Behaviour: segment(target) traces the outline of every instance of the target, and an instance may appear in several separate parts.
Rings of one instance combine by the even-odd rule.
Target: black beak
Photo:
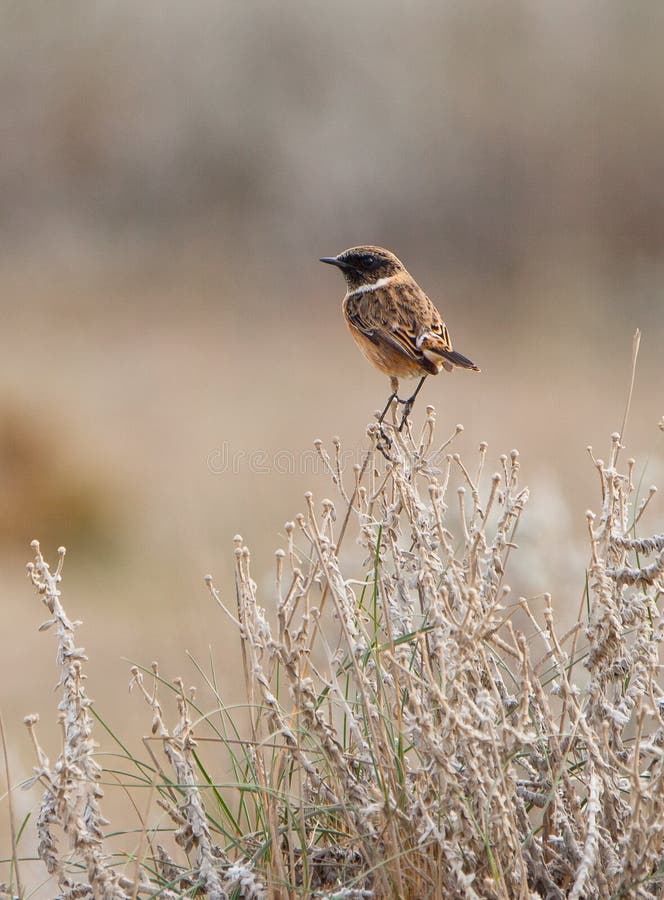
[[[320,261],[328,264],[333,265],[343,270],[347,270],[353,268],[343,260],[342,260],[337,257],[322,257]]]

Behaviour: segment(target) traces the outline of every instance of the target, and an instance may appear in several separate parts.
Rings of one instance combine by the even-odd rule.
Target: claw
[[[392,442],[388,435],[381,428],[379,438],[376,444],[376,447],[387,461],[391,461],[391,458],[387,450],[392,446]]]

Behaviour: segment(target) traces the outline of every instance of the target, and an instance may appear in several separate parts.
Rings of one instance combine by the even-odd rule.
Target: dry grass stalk
[[[602,495],[600,515],[588,514],[590,560],[583,632],[558,635],[551,596],[545,596],[541,622],[524,598],[512,603],[504,577],[529,492],[519,484],[519,453],[502,456],[498,473],[483,477],[487,447],[482,443],[475,467],[435,443],[435,413],[430,407],[421,436],[393,431],[388,461],[375,453],[366,467],[357,467],[350,481],[317,441],[344,504],[353,499],[351,516],[337,519],[334,502],[305,495],[306,511],[286,526],[287,546],[277,552],[274,596],[262,601],[242,538],[236,538],[236,609],[231,609],[209,579],[211,593],[240,632],[251,724],[240,754],[207,714],[195,724],[198,739],[208,728],[230,751],[239,787],[211,811],[210,781],[197,754],[190,710],[195,708],[177,681],[178,724],[168,732],[157,697],[158,671],[150,691],[137,667],[132,678],[153,710],[153,727],[175,776],[161,779],[161,803],[175,824],[175,840],[189,858],[176,862],[162,846],[141,870],[141,885],[129,884],[104,861],[90,726],[72,627],[61,610],[56,582],[38,552],[31,574],[58,624],[64,693],[63,716],[78,732],[75,778],[69,760],[51,770],[41,750],[38,777],[44,785],[40,854],[67,896],[77,896],[62,855],[50,834],[53,819],[62,824],[88,866],[89,890],[99,896],[119,896],[160,886],[160,896],[325,897],[577,898],[664,897],[664,698],[658,674],[663,626],[658,604],[664,589],[664,536],[639,538],[635,532],[649,501],[637,503],[631,459],[624,473],[618,467],[620,436],[614,434],[608,463],[595,459]],[[355,535],[363,560],[339,548],[346,529]],[[536,627],[543,651],[512,622],[516,616]]]
[[[53,767],[38,742],[36,734],[37,716],[28,716],[25,722],[31,734],[38,760],[35,777],[44,788],[37,824],[39,839],[39,854],[50,875],[55,875],[62,898],[96,897],[111,900],[124,900],[129,898],[124,880],[107,862],[103,849],[103,829],[108,823],[101,813],[99,802],[104,793],[99,785],[101,769],[94,757],[93,722],[89,709],[90,703],[85,691],[82,664],[86,659],[84,650],[76,646],[74,635],[79,623],[70,621],[61,605],[59,585],[65,553],[64,548],[60,548],[57,568],[53,573],[42,556],[38,541],[33,541],[35,559],[27,566],[29,576],[52,617],[39,628],[45,630],[55,626],[58,642],[57,662],[61,671],[59,686],[62,690],[62,698],[58,707],[63,736],[63,750]],[[60,849],[55,832],[55,826],[62,831],[75,858],[82,860],[87,877],[85,882],[72,877],[69,853]]]

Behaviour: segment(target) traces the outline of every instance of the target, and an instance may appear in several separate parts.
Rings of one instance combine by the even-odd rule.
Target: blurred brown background
[[[297,456],[317,439],[340,435],[344,445],[359,454],[370,414],[385,401],[388,384],[361,359],[341,320],[342,280],[316,260],[357,243],[380,243],[395,250],[441,307],[458,348],[482,365],[482,376],[459,373],[427,382],[423,402],[437,405],[441,436],[464,422],[459,448],[468,454],[487,439],[493,472],[499,454],[518,446],[533,495],[511,579],[515,594],[551,590],[561,610],[576,609],[583,581],[585,509],[598,506],[596,479],[584,447],[605,456],[609,434],[620,426],[628,386],[633,331],[642,328],[643,343],[626,443],[645,485],[664,480],[663,391],[664,279],[664,5],[604,0],[584,3],[368,2],[303,3],[95,0],[53,4],[16,0],[0,6],[0,87],[2,142],[0,157],[0,540],[5,628],[1,698],[15,780],[33,763],[20,717],[39,710],[45,734],[55,735],[53,637],[35,632],[44,615],[22,573],[35,536],[53,561],[59,543],[68,547],[63,590],[69,614],[84,621],[79,640],[90,651],[89,690],[108,719],[137,735],[150,727],[139,699],[126,697],[127,662],[160,659],[165,674],[198,680],[185,651],[205,661],[209,644],[234,691],[237,643],[205,592],[202,575],[210,571],[232,605],[232,536],[239,531],[254,550],[254,572],[269,605],[273,550],[282,544],[283,523],[301,509],[303,490],[332,496],[332,485]],[[661,502],[648,521],[661,529]]]

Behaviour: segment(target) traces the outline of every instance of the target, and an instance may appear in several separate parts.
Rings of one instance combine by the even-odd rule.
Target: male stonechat
[[[388,250],[374,246],[358,246],[347,250],[335,257],[323,257],[321,261],[338,267],[343,273],[347,288],[343,303],[343,312],[351,334],[366,358],[378,369],[389,376],[392,392],[379,419],[380,426],[394,398],[405,407],[399,429],[403,428],[427,375],[437,375],[443,368],[449,372],[455,367],[481,371],[472,361],[453,349],[448,330],[437,309],[397,257]],[[421,378],[414,392],[406,401],[398,397],[399,378]]]

